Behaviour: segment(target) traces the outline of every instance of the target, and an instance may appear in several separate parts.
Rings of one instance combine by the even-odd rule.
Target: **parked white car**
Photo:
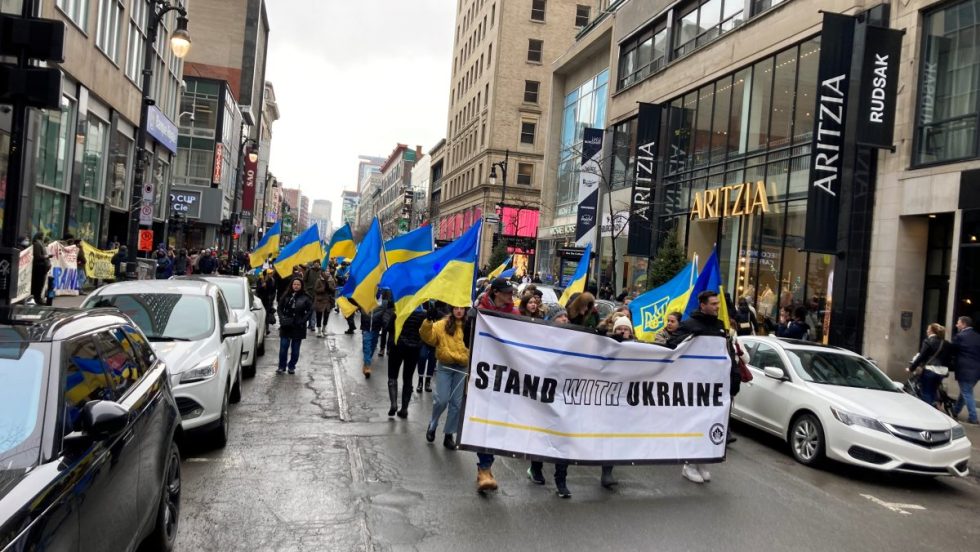
[[[243,339],[244,346],[242,356],[243,375],[247,378],[256,376],[257,357],[265,355],[266,323],[266,312],[261,302],[253,293],[246,278],[239,276],[209,275],[207,276],[198,276],[178,277],[174,279],[198,279],[213,283],[220,287],[230,307],[234,312],[239,322],[244,322],[248,325],[248,329]]]
[[[188,280],[143,280],[110,284],[98,289],[85,300],[83,308],[114,307],[130,317],[143,331],[156,353],[166,364],[185,431],[212,432],[215,445],[224,446],[227,442],[229,426],[228,405],[241,399],[241,363],[242,337],[247,329],[246,324],[237,321],[219,287],[208,282]]]
[[[897,471],[928,475],[967,475],[971,446],[963,427],[943,413],[904,391],[868,360],[850,351],[802,341],[760,337],[744,337],[739,339],[748,352],[753,381],[742,385],[731,412],[734,418],[786,440],[795,459],[804,465],[813,465],[826,458],[883,471]]]

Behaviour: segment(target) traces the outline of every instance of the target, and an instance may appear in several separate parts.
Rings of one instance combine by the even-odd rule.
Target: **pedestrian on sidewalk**
[[[275,277],[273,275],[275,271],[266,269],[262,272],[256,285],[256,294],[261,301],[266,311],[266,333],[268,334],[269,327],[276,323],[275,309],[274,306],[277,290]]]
[[[173,259],[173,273],[180,276],[188,274],[188,270],[189,260],[187,250],[182,248]]]
[[[953,418],[957,418],[965,405],[968,413],[968,424],[979,424],[974,392],[974,388],[980,379],[980,335],[973,327],[973,320],[966,316],[960,316],[957,321],[956,325],[958,332],[953,340],[956,357],[956,367],[955,372],[960,391],[959,397],[953,409]]]
[[[953,348],[951,344],[945,340],[945,328],[936,322],[927,326],[927,337],[923,340],[920,350],[913,358],[906,370],[919,381],[919,398],[928,404],[942,410],[942,405],[936,406],[939,399],[939,388],[944,378],[948,375],[949,367],[951,363]]]
[[[428,310],[420,331],[420,335],[425,343],[434,349],[438,362],[436,370],[436,386],[432,414],[426,433],[427,442],[434,442],[439,419],[448,406],[443,445],[448,449],[454,450],[457,446],[453,435],[459,428],[459,414],[461,410],[469,357],[469,351],[464,340],[465,307],[453,307],[449,316],[441,317],[440,311],[433,307]]]
[[[117,282],[126,281],[126,266],[128,258],[128,249],[126,245],[120,245],[118,248],[117,253],[112,257],[111,262],[114,268],[115,280]]]
[[[389,417],[396,415],[400,418],[407,418],[408,413],[407,409],[412,396],[414,371],[417,367],[422,340],[420,334],[420,329],[425,317],[425,312],[420,307],[406,319],[396,342],[395,336],[395,317],[391,316],[389,321],[384,325],[388,330],[389,339],[388,376],[388,387],[390,403]],[[401,373],[402,384],[401,395],[401,409],[398,408],[398,383],[399,373]]]
[[[156,267],[155,271],[156,279],[161,279],[163,280],[168,279],[173,276],[173,264],[166,251],[157,249],[156,254]]]
[[[317,281],[320,279],[320,266],[319,262],[312,262],[307,265],[307,268],[304,273],[304,287],[311,300],[315,300],[315,289]],[[309,331],[317,331],[315,309],[310,314],[309,320],[307,322]]]
[[[334,305],[334,296],[336,289],[336,284],[332,276],[328,271],[317,270],[318,277],[314,286],[314,305],[316,320],[316,334],[318,338],[325,337],[329,318],[330,311]]]
[[[32,244],[33,252],[32,277],[31,284],[31,293],[37,305],[43,305],[45,301],[44,294],[44,289],[48,273],[51,267],[50,255],[48,253],[43,234],[39,232],[34,235]]]
[[[480,295],[475,306],[468,311],[464,328],[464,341],[471,350],[474,336],[477,312],[481,309],[497,312],[502,312],[516,315],[520,314],[514,306],[513,296],[515,289],[507,279],[498,277],[491,282],[486,292]],[[495,460],[494,454],[478,453],[477,491],[481,492],[497,490],[498,485],[492,473],[492,466]]]
[[[370,313],[362,309],[359,309],[361,322],[362,340],[362,348],[364,363],[362,368],[362,372],[366,379],[370,378],[372,370],[372,363],[379,337],[381,328],[386,324],[386,309],[383,304],[378,304]],[[353,320],[353,314],[348,320]]]
[[[675,348],[688,337],[694,335],[720,336],[730,341],[728,347],[731,358],[731,365],[729,377],[731,382],[730,391],[732,398],[737,394],[741,379],[738,363],[733,354],[732,345],[723,323],[718,316],[722,299],[716,291],[707,290],[698,294],[699,309],[682,322],[677,330],[668,341],[667,346]],[[711,481],[711,475],[703,464],[686,463],[682,469],[682,476],[695,483],[703,483]]]
[[[306,324],[313,310],[312,301],[304,289],[302,278],[292,278],[288,292],[279,299],[280,341],[279,362],[277,373],[282,374],[288,370],[288,374],[294,374],[298,360],[302,342],[306,337]]]

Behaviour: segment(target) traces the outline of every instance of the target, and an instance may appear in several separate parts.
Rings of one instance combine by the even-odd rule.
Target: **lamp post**
[[[492,187],[496,184],[496,169],[499,168],[502,174],[502,186],[499,217],[498,222],[498,239],[502,239],[503,233],[503,226],[504,204],[506,195],[507,175],[507,169],[509,157],[509,149],[505,151],[505,156],[503,161],[492,163],[490,169],[489,182]]]
[[[140,122],[136,137],[136,164],[133,181],[129,224],[128,241],[129,248],[126,271],[127,278],[134,280],[137,276],[137,248],[140,222],[140,210],[142,206],[142,188],[150,155],[145,146],[147,130],[148,107],[156,103],[150,96],[154,49],[159,25],[165,15],[173,10],[178,12],[177,24],[170,41],[172,50],[175,56],[182,58],[188,53],[191,43],[190,35],[187,29],[188,22],[186,9],[178,4],[172,4],[164,0],[147,0],[151,9],[148,18],[147,32],[144,43],[144,59],[142,75]]]

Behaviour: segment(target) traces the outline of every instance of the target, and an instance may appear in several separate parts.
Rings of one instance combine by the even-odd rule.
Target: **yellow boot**
[[[486,469],[478,468],[477,483],[477,490],[481,492],[497,490],[498,486],[490,469]]]

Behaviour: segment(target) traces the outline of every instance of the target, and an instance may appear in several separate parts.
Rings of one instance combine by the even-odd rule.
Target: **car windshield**
[[[213,303],[210,297],[203,296],[155,293],[127,294],[94,296],[86,303],[86,307],[115,307],[128,316],[137,324],[150,341],[188,341],[201,340],[212,334],[214,326],[214,314]]]
[[[0,475],[5,470],[26,468],[34,465],[39,455],[45,369],[50,348],[48,343],[0,342]]]
[[[896,391],[894,383],[873,365],[865,359],[832,351],[827,351],[796,349],[785,349],[796,371],[803,380],[821,384],[890,391]]]
[[[236,278],[216,278],[212,279],[208,279],[208,281],[217,285],[223,292],[230,308],[234,310],[241,310],[246,309],[246,303],[243,282]]]

